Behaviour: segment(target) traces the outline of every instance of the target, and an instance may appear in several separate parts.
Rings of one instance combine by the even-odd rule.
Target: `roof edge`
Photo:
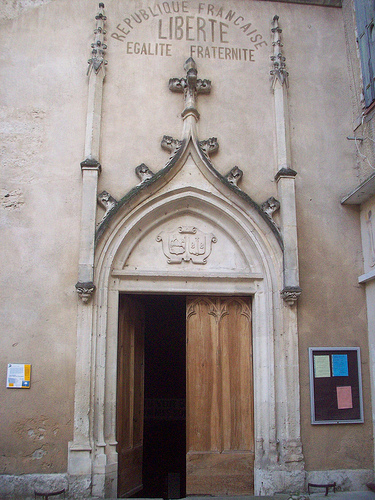
[[[341,8],[342,6],[342,0],[264,0],[267,1],[297,4],[318,6],[336,8]]]

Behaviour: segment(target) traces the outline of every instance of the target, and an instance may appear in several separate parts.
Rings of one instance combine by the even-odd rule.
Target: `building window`
[[[374,24],[375,20],[375,4],[374,0],[355,0],[356,15],[358,35],[358,42],[360,51],[362,71],[365,103],[367,108],[375,99],[375,28]]]

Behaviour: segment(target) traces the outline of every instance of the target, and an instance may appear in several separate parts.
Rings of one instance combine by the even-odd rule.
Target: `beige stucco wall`
[[[296,180],[301,284],[303,291],[299,307],[302,438],[307,469],[372,468],[372,455],[370,401],[364,291],[356,283],[362,269],[358,210],[339,205],[341,197],[351,189],[356,179],[354,145],[345,139],[352,134],[351,100],[342,10],[294,4],[254,1],[210,2],[212,9],[204,2],[186,1],[184,15],[220,21],[219,9],[236,11],[262,37],[251,43],[239,25],[223,20],[222,46],[251,49],[251,61],[196,57],[199,77],[212,79],[212,93],[198,97],[200,138],[217,137],[221,148],[213,160],[216,168],[224,175],[236,164],[245,172],[241,188],[260,203],[277,193],[274,178],[276,171],[273,95],[270,89],[271,19],[279,14],[290,85],[289,90],[292,166],[298,173]],[[80,164],[84,153],[87,88],[86,72],[97,4],[88,0],[77,2],[58,0],[14,13],[9,11],[0,28],[2,52],[0,70],[3,83],[0,100],[4,134],[1,194],[2,271],[1,304],[3,323],[0,351],[0,397],[2,401],[1,442],[2,455],[0,473],[59,472],[66,470],[67,443],[72,436],[75,351],[76,299],[81,182]],[[139,182],[133,169],[143,161],[154,173],[164,166],[169,155],[159,147],[164,134],[181,137],[183,97],[168,90],[168,78],[184,76],[182,65],[196,41],[180,40],[159,39],[159,19],[167,30],[169,14],[136,22],[123,42],[111,36],[119,25],[126,30],[123,20],[148,5],[146,1],[106,1],[108,51],[103,107],[100,191],[106,189],[118,200]],[[366,424],[335,426],[311,426],[307,350],[308,346],[361,346]],[[32,362],[32,388],[23,391],[5,389],[6,365],[11,362]],[[170,56],[134,54],[135,43],[170,43]],[[215,46],[217,39],[200,45]],[[187,36],[198,38],[194,28]],[[212,33],[206,28],[207,41]]]
[[[370,384],[368,374],[368,345],[366,333],[366,309],[364,299],[364,289],[357,283],[363,267],[360,243],[359,208],[340,205],[341,197],[350,191],[356,178],[354,141],[348,141],[345,137],[353,135],[350,88],[348,79],[349,73],[344,41],[344,33],[341,10],[325,10],[324,19],[328,22],[330,16],[337,16],[334,22],[335,31],[327,25],[323,33],[310,33],[314,28],[314,22],[310,22],[298,44],[293,46],[289,65],[290,75],[290,96],[293,168],[297,170],[297,198],[300,275],[303,292],[299,304],[299,339],[300,355],[302,436],[307,470],[372,467],[371,413],[369,405],[365,405],[365,425],[311,426],[310,415],[308,365],[308,346],[361,346],[364,400],[369,399]],[[310,52],[314,35],[316,52],[306,60],[305,55]]]
[[[88,6],[56,2],[26,10],[19,16],[1,25],[2,62],[1,73],[2,160],[1,173],[1,303],[0,392],[1,406],[0,471],[4,473],[59,472],[66,471],[67,443],[72,433],[75,353],[76,305],[75,285],[77,273],[81,173],[79,166],[83,153],[87,85],[84,70],[87,57],[87,45],[90,40],[91,21],[85,13]],[[31,390],[15,390],[5,389],[7,363],[32,363]]]

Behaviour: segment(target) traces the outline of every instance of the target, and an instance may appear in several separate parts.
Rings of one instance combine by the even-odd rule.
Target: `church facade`
[[[1,196],[2,267],[1,412],[0,497],[28,498],[36,491],[65,490],[70,498],[164,497],[179,498],[191,495],[268,495],[280,492],[303,493],[312,485],[333,485],[342,490],[361,490],[374,479],[375,365],[374,271],[375,261],[375,150],[374,146],[375,66],[374,7],[370,1],[334,0],[198,2],[194,0],[78,2],[42,0],[4,4],[0,9],[3,53],[1,104],[3,134]]]

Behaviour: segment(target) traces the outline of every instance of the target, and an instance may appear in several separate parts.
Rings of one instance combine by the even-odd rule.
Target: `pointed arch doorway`
[[[194,494],[248,494],[253,492],[254,446],[251,317],[251,297],[238,297],[121,295],[119,305],[118,378],[117,395],[118,475],[118,496],[125,496],[168,497],[178,497]]]
[[[305,475],[300,433],[297,299],[302,290],[296,285],[298,274],[297,242],[293,216],[295,212],[294,171],[283,167],[277,172],[285,202],[281,217],[288,244],[284,245],[284,236],[266,209],[272,197],[260,206],[238,187],[241,171],[236,166],[224,177],[211,163],[210,156],[219,148],[215,137],[199,142],[197,126],[199,115],[195,102],[196,95],[209,92],[211,81],[198,79],[194,61],[190,59],[186,62],[187,77],[170,79],[170,90],[184,93],[185,108],[182,114],[184,125],[181,141],[165,135],[161,146],[172,154],[165,167],[154,174],[143,164],[136,168],[140,183],[125,194],[118,202],[105,190],[98,196],[106,210],[96,230],[95,263],[91,261],[93,246],[87,239],[86,224],[81,234],[84,248],[82,274],[95,269],[95,282],[79,281],[76,286],[83,302],[78,306],[76,383],[74,421],[74,439],[69,445],[69,474],[82,490],[90,485],[95,496],[117,498],[119,451],[123,442],[117,431],[118,382],[119,298],[121,294],[178,294],[203,296],[212,302],[219,297],[252,297],[252,328],[254,423],[255,458],[253,470],[255,494],[272,494],[277,491],[297,491],[303,489]],[[221,449],[202,448],[198,439],[197,446],[187,453],[187,470],[195,485],[203,475],[205,483],[218,484],[213,471],[229,468],[230,460]],[[210,443],[227,443],[228,436],[215,433],[211,412],[202,425],[210,418],[209,431],[202,434]],[[129,448],[133,449],[135,431],[143,421],[135,425],[134,414],[127,412]],[[123,379],[128,380],[127,393],[134,412],[137,407],[131,397],[137,384],[128,383],[137,375],[134,371]],[[87,193],[96,194],[96,185],[92,182],[83,199],[88,204]],[[216,411],[216,420],[224,423],[224,412]],[[218,370],[212,370],[217,379],[216,387],[222,389]],[[98,169],[98,164],[89,160],[85,167]],[[144,398],[138,397],[138,408],[143,411]],[[230,450],[239,459],[243,449]],[[136,462],[129,456],[128,467],[130,471]],[[208,312],[208,325],[212,326],[214,315]],[[235,420],[225,429],[236,429]],[[211,463],[215,458],[229,461]],[[94,217],[88,221],[92,230]],[[215,365],[221,367],[222,357]],[[203,380],[197,376],[198,384]]]

